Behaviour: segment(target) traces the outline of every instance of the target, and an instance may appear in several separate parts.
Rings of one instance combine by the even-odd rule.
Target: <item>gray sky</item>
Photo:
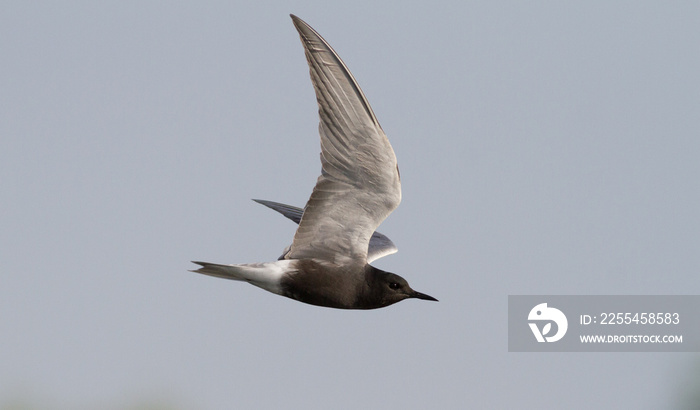
[[[32,408],[129,408],[148,403],[170,409],[291,408],[614,408],[662,408],[682,406],[698,383],[698,354],[532,354],[507,352],[507,294],[699,294],[700,194],[700,7],[698,3],[606,2],[365,2],[304,1],[162,3],[120,2],[4,2],[0,14],[0,262],[0,407],[20,404]],[[438,304],[411,300],[377,311],[340,311],[301,304],[244,284],[189,273],[190,260],[236,263],[274,260],[292,239],[295,225],[249,199],[268,199],[303,206],[320,171],[316,105],[301,44],[287,14],[293,13],[307,21],[333,45],[357,78],[394,147],[401,167],[403,203],[380,228],[399,246],[399,253],[378,261],[375,266],[401,274],[416,289],[441,299]]]

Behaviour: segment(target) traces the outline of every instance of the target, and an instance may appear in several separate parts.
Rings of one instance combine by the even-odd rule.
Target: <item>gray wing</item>
[[[368,249],[367,262],[370,263],[375,260],[380,258],[397,252],[398,250],[394,243],[386,236],[381,233],[375,231],[370,238]],[[265,200],[253,199],[254,201],[278,212],[287,218],[299,224],[304,211],[300,208],[285,204]],[[287,250],[286,250],[280,259],[282,259],[286,256]]]
[[[291,259],[316,258],[346,263],[348,258],[355,262],[362,262],[366,260],[371,235],[386,217],[399,205],[401,198],[400,179],[395,154],[361,89],[343,62],[327,42],[313,29],[297,17],[292,15],[293,22],[301,37],[319,107],[322,172],[306,205],[287,258]]]
[[[265,200],[254,199],[252,200],[278,212],[287,218],[298,224],[300,223],[303,213],[303,209],[289,205],[284,204]]]

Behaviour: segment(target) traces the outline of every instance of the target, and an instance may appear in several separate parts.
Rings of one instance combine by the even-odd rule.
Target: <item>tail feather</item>
[[[272,262],[234,265],[227,265],[196,261],[192,262],[202,267],[196,270],[190,270],[193,272],[221,278],[247,282],[274,293],[281,293],[281,287],[280,283],[285,275],[294,271],[293,261],[288,260]]]
[[[238,266],[234,265],[226,265],[196,261],[191,262],[201,266],[201,268],[189,271],[193,272],[221,278],[243,281],[247,281],[242,270],[238,269]]]

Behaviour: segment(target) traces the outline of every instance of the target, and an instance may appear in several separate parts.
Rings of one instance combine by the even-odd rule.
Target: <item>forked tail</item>
[[[247,282],[259,287],[275,293],[281,293],[281,287],[280,282],[285,275],[295,271],[294,265],[297,261],[285,260],[273,262],[233,265],[227,265],[196,261],[192,262],[201,266],[201,268],[190,271],[216,277]]]

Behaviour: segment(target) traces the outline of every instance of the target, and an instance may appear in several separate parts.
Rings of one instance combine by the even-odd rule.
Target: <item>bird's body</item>
[[[292,243],[277,262],[237,265],[225,265],[197,262],[202,267],[195,272],[223,278],[245,281],[269,291],[309,304],[344,309],[370,309],[384,307],[407,298],[437,300],[429,296],[412,290],[406,281],[398,275],[372,267],[369,262],[396,251],[396,247],[389,239],[375,231],[380,224],[401,202],[400,178],[395,154],[361,89],[339,56],[321,36],[303,21],[292,15],[292,19],[303,44],[319,106],[322,172],[303,211],[287,205],[264,201],[259,202],[282,213],[299,224]]]
[[[320,259],[284,259],[273,262],[232,265],[223,265],[204,262],[193,262],[203,266],[195,272],[222,278],[244,281],[274,293],[313,305],[344,309],[371,309],[384,307],[409,297],[435,300],[426,295],[411,291],[404,279],[397,275],[377,269],[368,264],[340,265]],[[396,292],[403,289],[407,292]]]

